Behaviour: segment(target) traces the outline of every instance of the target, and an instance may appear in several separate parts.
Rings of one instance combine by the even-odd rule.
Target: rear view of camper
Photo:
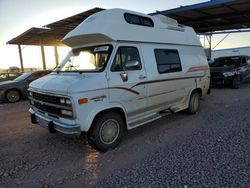
[[[75,134],[86,132],[90,144],[103,152],[116,147],[120,142],[125,131],[142,125],[162,117],[167,114],[185,110],[192,115],[198,111],[201,97],[209,92],[210,72],[204,51],[193,29],[187,26],[179,25],[177,21],[161,15],[151,16],[131,11],[120,9],[110,9],[95,14],[89,17],[64,37],[63,42],[73,49],[56,70],[48,76],[32,83],[29,88],[31,105],[30,111],[32,122],[37,123],[51,132],[61,132],[65,134]],[[51,97],[58,98],[58,105],[46,100]],[[47,108],[37,103],[37,98],[49,107]],[[52,110],[53,107],[59,113],[54,114]]]

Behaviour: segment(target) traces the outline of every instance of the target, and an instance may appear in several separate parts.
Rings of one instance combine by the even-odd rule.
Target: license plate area
[[[36,120],[40,126],[41,126],[45,128],[49,127],[48,126],[48,122],[46,120],[42,119],[37,116],[36,115]]]

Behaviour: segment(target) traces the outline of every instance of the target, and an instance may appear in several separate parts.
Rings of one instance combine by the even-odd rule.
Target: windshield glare
[[[236,57],[224,57],[215,59],[214,63],[211,64],[212,67],[220,67],[233,66],[231,65],[235,66],[239,66],[241,59],[241,57],[240,57],[234,56]]]
[[[102,46],[98,46],[82,48],[74,49],[71,51],[69,53],[59,66],[55,69],[55,71],[66,72],[100,72],[104,70],[109,59],[110,55],[112,51],[112,46],[110,45],[104,45]]]

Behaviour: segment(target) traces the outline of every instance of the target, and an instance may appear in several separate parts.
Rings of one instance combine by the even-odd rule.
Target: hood
[[[232,71],[236,69],[236,66],[234,65],[230,65],[232,66],[218,67],[210,67],[210,71],[211,73],[214,72],[223,72],[221,73],[225,72]]]
[[[107,87],[107,83],[105,75],[105,73],[83,73],[81,74],[77,72],[75,73],[65,72],[61,72],[57,73],[55,72],[48,75],[46,76],[34,81],[30,84],[30,89],[37,90],[39,90],[43,92],[47,92],[66,95],[70,93],[72,94],[74,93],[85,92],[89,90],[93,90],[101,88]]]
[[[10,87],[16,86],[20,84],[20,82],[13,80],[10,80],[6,81],[0,82],[0,88],[2,88],[5,87],[3,88]]]

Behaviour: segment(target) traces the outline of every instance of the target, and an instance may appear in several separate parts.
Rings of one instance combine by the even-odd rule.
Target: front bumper
[[[58,132],[69,135],[79,134],[81,133],[80,126],[81,125],[74,125],[64,124],[51,119],[49,119],[40,114],[35,112],[31,107],[29,110],[29,111],[31,115],[31,122],[34,124],[39,124],[40,126],[49,130],[49,132]]]
[[[4,101],[5,99],[5,91],[4,90],[0,90],[0,101]]]
[[[233,77],[226,77],[222,76],[220,77],[211,77],[210,82],[211,85],[227,85],[231,84],[232,78]]]

